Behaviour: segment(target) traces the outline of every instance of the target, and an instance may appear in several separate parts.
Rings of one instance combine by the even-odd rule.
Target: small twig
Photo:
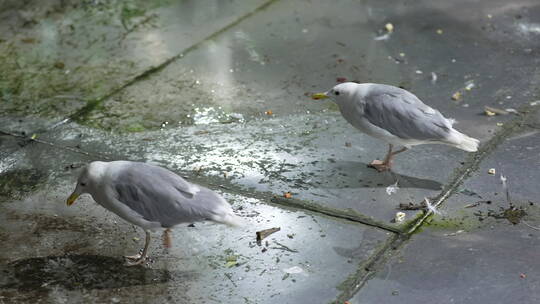
[[[540,231],[540,227],[535,227],[529,224],[524,220],[521,221],[527,226],[533,229],[538,230]]]
[[[292,249],[287,246],[280,243],[276,241],[274,242],[278,245],[282,247],[271,247],[271,249],[276,249],[283,250],[295,253],[298,253],[298,251],[294,249]]]
[[[510,207],[511,205],[512,207],[512,203],[510,197],[508,186],[506,180],[507,182],[507,178],[501,174],[500,179],[502,183],[503,189],[505,192],[507,201]]]
[[[262,240],[272,234],[281,230],[281,228],[279,227],[274,227],[276,228],[271,228],[259,231],[256,232],[256,240],[258,245],[260,246]]]
[[[235,287],[238,287],[236,283],[232,280],[232,275],[229,273],[225,273],[225,275],[232,283]]]
[[[400,202],[398,209],[401,210],[425,210],[427,206],[422,202],[418,204],[408,203],[409,204],[401,203]]]

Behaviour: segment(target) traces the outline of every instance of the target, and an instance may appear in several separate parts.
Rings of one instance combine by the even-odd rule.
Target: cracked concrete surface
[[[538,202],[538,117],[537,24],[540,8],[534,1],[419,1],[415,2],[347,1],[138,1],[5,1],[0,4],[0,60],[5,72],[0,75],[0,239],[7,247],[0,255],[0,303],[53,302],[117,303],[121,302],[210,303],[360,303],[385,302],[416,303],[437,299],[462,303],[524,302],[536,303],[540,294],[537,288]],[[96,160],[130,159],[158,164],[222,193],[250,224],[237,230],[204,223],[174,230],[174,248],[163,250],[157,237],[152,244],[153,264],[132,268],[122,267],[120,255],[135,253],[142,244],[142,232],[99,207],[88,196],[69,209],[64,205],[81,165]],[[459,121],[458,129],[480,139],[483,147],[474,155],[443,146],[420,146],[398,156],[393,173],[377,173],[365,165],[385,152],[385,144],[357,132],[341,118],[334,104],[309,100],[309,93],[326,90],[342,79],[398,85],[415,92],[422,100]],[[439,204],[441,215],[409,210],[403,224],[391,222],[400,203],[418,203],[426,197]],[[255,242],[255,231],[272,227],[282,228],[259,247]],[[507,177],[515,209],[502,199],[500,172]],[[485,116],[484,106],[518,110],[518,114]],[[398,191],[390,196],[385,188],[397,182]],[[384,39],[386,22],[394,25],[394,31]],[[504,295],[489,288],[496,285],[504,286]],[[462,93],[458,101],[449,98],[456,92]],[[497,176],[486,173],[495,167]]]

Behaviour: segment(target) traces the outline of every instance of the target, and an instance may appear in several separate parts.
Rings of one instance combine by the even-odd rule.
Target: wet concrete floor
[[[5,1],[0,4],[0,134],[0,238],[5,248],[0,254],[0,303],[319,303],[428,302],[434,300],[459,303],[538,302],[538,226],[539,136],[538,57],[540,5],[533,1],[378,1],[139,1],[50,1]],[[71,207],[64,206],[81,167],[92,160],[136,160],[160,165],[223,194],[249,225],[231,230],[207,222],[174,230],[174,248],[163,249],[157,233],[151,245],[151,261],[143,266],[124,268],[121,256],[135,253],[143,245],[144,233],[84,197]],[[393,84],[411,90],[425,102],[458,121],[457,129],[482,140],[479,152],[471,154],[444,146],[424,145],[397,156],[393,172],[378,173],[365,165],[386,152],[386,144],[360,133],[345,122],[332,102],[310,100],[310,93],[324,91],[342,80]],[[407,210],[404,223],[392,221],[401,204],[418,204],[426,198],[439,206],[436,215],[423,210]],[[273,227],[282,227],[259,246],[255,241],[255,231]],[[500,180],[501,173],[507,178],[513,205],[507,201]],[[485,115],[485,106],[506,110],[504,115]],[[397,184],[399,188],[391,194],[388,187]]]

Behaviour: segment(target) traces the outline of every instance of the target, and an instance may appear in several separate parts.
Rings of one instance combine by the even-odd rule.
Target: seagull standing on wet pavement
[[[145,244],[141,254],[133,256],[126,256],[128,266],[142,264],[146,259],[151,236],[149,232],[165,228],[163,236],[165,246],[170,248],[170,229],[176,225],[183,223],[192,223],[196,221],[210,220],[234,226],[241,226],[241,219],[233,213],[233,209],[223,197],[209,189],[190,183],[169,170],[156,166],[139,162],[123,161],[117,161],[107,162],[95,161],[86,166],[81,173],[74,191],[67,200],[67,205],[71,206],[82,193],[89,193],[97,203],[127,221],[144,229],[146,236]]]
[[[313,99],[331,98],[338,106],[342,115],[348,122],[361,131],[373,137],[381,139],[389,143],[389,150],[383,161],[375,160],[369,165],[380,171],[391,170],[393,157],[397,154],[405,151],[414,145],[427,144],[446,144],[468,152],[476,152],[480,141],[457,131],[453,127],[454,120],[445,117],[438,111],[424,104],[418,97],[404,89],[384,84],[346,82],[337,85],[327,92],[314,94]],[[394,145],[404,146],[401,150],[393,151]]]

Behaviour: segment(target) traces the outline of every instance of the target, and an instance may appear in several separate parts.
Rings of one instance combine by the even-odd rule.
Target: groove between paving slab
[[[401,244],[406,240],[407,236],[400,234],[394,234],[389,238],[364,262],[359,265],[355,273],[351,275],[336,288],[343,290],[332,303],[337,304],[342,304],[351,299],[365,284],[368,280],[374,276],[382,264],[383,265],[392,255],[392,253],[396,252]]]
[[[271,196],[270,203],[282,206],[303,210],[308,210],[317,213],[362,224],[395,233],[403,233],[402,229],[383,223],[350,209],[343,210],[324,206],[311,201],[307,201],[296,199],[286,199],[269,192],[246,191],[233,186],[235,190],[221,185],[211,184],[213,185],[244,196],[257,198],[268,202],[268,197]],[[110,161],[114,160],[104,155],[88,152],[81,149],[56,144],[52,142],[17,134],[10,132],[0,130],[0,134],[6,135],[22,139],[24,142],[21,147],[22,148],[33,142],[50,146],[59,149],[67,150],[71,152],[82,154],[87,156]],[[195,179],[191,177],[188,179],[192,180]]]
[[[454,193],[462,182],[469,177],[472,172],[476,171],[479,167],[481,162],[489,155],[506,139],[511,135],[520,131],[524,126],[529,117],[530,117],[539,111],[538,107],[530,106],[527,106],[520,108],[519,112],[522,113],[519,117],[509,122],[504,124],[502,128],[498,131],[495,134],[489,141],[482,145],[478,152],[470,155],[463,166],[455,171],[453,179],[437,197],[432,205],[437,208],[449,197]],[[421,217],[411,225],[406,233],[410,235],[416,231],[419,227],[423,225],[428,218],[433,214],[433,210],[429,210]]]
[[[68,122],[71,120],[77,121],[83,118],[106,99],[118,93],[124,89],[149,76],[160,71],[173,62],[184,57],[187,54],[195,50],[206,42],[215,38],[226,31],[237,25],[248,18],[267,8],[272,4],[280,0],[269,0],[250,12],[246,14],[225,26],[196,43],[185,49],[176,55],[168,59],[159,65],[151,67],[126,82],[103,96],[93,100],[88,101],[86,105],[67,118],[55,124],[48,129],[51,129]]]
[[[370,279],[379,271],[394,254],[400,251],[413,233],[426,222],[432,214],[431,209],[410,225],[408,231],[405,233],[393,235],[385,244],[364,263],[360,265],[356,273],[342,283],[343,292],[339,295],[333,303],[337,304],[341,304],[351,299],[365,284]],[[481,162],[489,155],[506,139],[522,130],[526,125],[527,120],[535,114],[540,111],[539,107],[526,106],[521,108],[519,112],[526,113],[506,124],[487,142],[481,147],[479,151],[469,156],[462,168],[457,169],[452,180],[436,199],[434,206],[439,207],[449,197],[456,191],[458,186],[473,172],[479,168]]]

